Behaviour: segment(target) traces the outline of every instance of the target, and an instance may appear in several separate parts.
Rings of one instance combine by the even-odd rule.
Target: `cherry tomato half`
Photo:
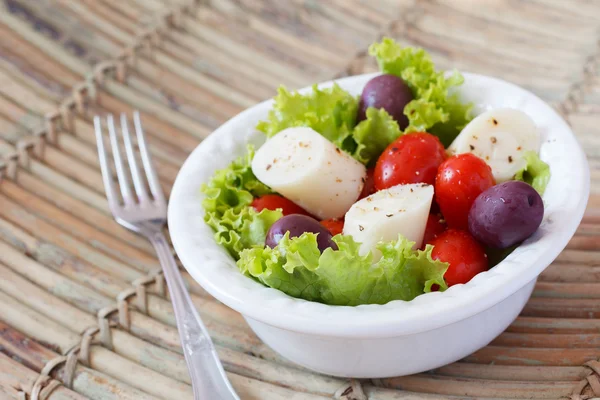
[[[449,263],[449,267],[444,276],[446,283],[450,286],[470,281],[475,275],[488,269],[488,260],[483,247],[466,231],[454,229],[449,229],[434,239],[431,243],[434,247],[432,253],[433,259]]]
[[[468,214],[475,199],[482,192],[495,185],[495,181],[490,167],[480,158],[470,153],[466,153],[450,157],[439,166],[435,183],[435,190],[436,200],[445,219],[449,227],[466,230],[468,229]]]
[[[441,214],[433,214],[433,213],[428,216],[428,218],[425,229],[422,248],[425,248],[426,244],[430,244],[430,243],[447,229],[446,223]]]
[[[374,177],[376,190],[382,190],[400,184],[421,183],[434,184],[436,174],[438,167],[446,157],[443,145],[436,136],[423,132],[404,134],[390,144],[379,157],[375,167]]]
[[[321,224],[334,236],[342,233],[344,226],[344,221],[340,219],[332,218],[334,219],[329,219],[321,221]]]
[[[260,211],[264,209],[275,210],[279,208],[282,209],[283,215],[297,214],[301,214],[311,216],[307,211],[290,200],[282,196],[275,194],[269,194],[254,199],[251,205],[256,211]]]
[[[362,199],[376,192],[374,180],[374,168],[369,168],[368,170],[367,168],[367,173],[364,185],[360,195],[358,199]]]

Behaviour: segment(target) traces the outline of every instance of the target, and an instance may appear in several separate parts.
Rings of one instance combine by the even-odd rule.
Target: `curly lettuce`
[[[357,98],[341,88],[336,84],[329,88],[319,89],[317,85],[313,85],[312,92],[305,94],[289,91],[284,87],[280,87],[274,101],[273,109],[269,113],[267,120],[259,122],[256,129],[263,132],[270,137],[287,128],[301,126],[310,127],[341,148],[345,147],[344,142],[351,134],[356,122],[358,102]]]
[[[275,248],[257,247],[243,250],[237,263],[241,272],[256,279],[267,286],[280,290],[291,296],[332,305],[384,304],[393,300],[404,300],[409,301],[421,294],[431,291],[432,286],[436,285],[442,290],[448,288],[443,278],[449,264],[431,259],[432,246],[427,246],[426,250],[412,250],[413,243],[400,236],[397,241],[379,244],[378,248],[382,254],[382,258],[373,264],[371,252],[363,257],[359,253],[360,244],[354,241],[351,236],[338,235],[333,238],[339,250],[328,248],[321,254],[317,245],[316,235],[312,233],[305,233],[298,237],[290,238],[287,233]]]
[[[254,156],[254,148],[249,145],[247,154],[231,163],[228,167],[217,171],[207,184],[203,185],[201,189],[205,196],[202,203],[205,211],[205,221],[215,232],[215,240],[226,248],[233,257],[237,259],[241,250],[257,245],[264,245],[266,233],[272,224],[283,216],[281,211],[263,210],[259,213],[250,206],[254,197],[272,193],[271,189],[256,178],[251,169],[251,162]]]
[[[403,134],[402,133],[397,122],[383,109],[377,109],[369,107],[366,112],[366,119],[360,122],[355,128],[352,135],[353,140],[356,144],[353,153],[353,157],[364,164],[368,165],[375,161],[388,145]]]
[[[447,76],[441,71],[437,71],[431,58],[425,50],[409,47],[402,47],[391,38],[384,38],[381,42],[372,44],[369,49],[369,54],[375,57],[382,73],[395,75],[403,79],[409,85],[415,98],[405,108],[404,112],[409,120],[409,125],[404,132],[426,131],[439,137],[446,148],[472,118],[471,114],[472,104],[463,104],[456,93],[452,93],[452,89],[464,83],[464,77],[456,71]]]
[[[551,176],[549,165],[540,159],[537,153],[533,151],[529,151],[525,153],[524,157],[527,162],[526,166],[515,175],[515,180],[523,181],[529,184],[541,195],[543,195]]]

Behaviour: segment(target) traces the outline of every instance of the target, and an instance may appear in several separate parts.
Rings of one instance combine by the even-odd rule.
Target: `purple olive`
[[[333,240],[330,232],[315,219],[305,215],[297,214],[291,214],[281,218],[272,225],[266,235],[266,246],[274,248],[288,231],[290,238],[301,236],[304,232],[311,232],[317,234],[317,241],[318,247],[321,252],[330,247],[337,251],[337,246]]]
[[[536,190],[526,183],[519,181],[510,181],[492,187],[481,193],[475,200],[470,210],[468,220],[469,231],[477,240],[490,247],[502,249],[507,248],[524,240],[533,234],[538,228],[541,223],[544,212],[544,207],[542,199]]]
[[[414,98],[411,90],[407,84],[400,78],[394,75],[384,74],[371,79],[366,85],[363,90],[360,98],[357,118],[358,122],[366,119],[366,111],[370,106],[379,109],[383,108],[388,112],[393,119],[397,121],[401,130],[403,130],[408,126],[409,122],[407,117],[404,113],[405,106]]]

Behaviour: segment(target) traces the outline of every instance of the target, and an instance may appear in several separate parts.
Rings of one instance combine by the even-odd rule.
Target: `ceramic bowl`
[[[213,233],[203,220],[200,188],[217,170],[225,167],[235,158],[245,153],[247,142],[260,146],[264,141],[264,136],[253,129],[256,123],[267,116],[273,101],[263,102],[241,113],[224,124],[198,146],[185,163],[178,175],[170,199],[168,221],[174,246],[184,266],[198,283],[218,300],[242,314],[255,333],[269,346],[290,360],[316,371],[337,376],[367,378],[407,375],[438,367],[460,359],[483,347],[505,330],[521,311],[530,296],[538,276],[563,250],[574,233],[583,216],[589,194],[590,178],[586,157],[568,125],[549,105],[528,91],[502,80],[465,72],[465,84],[458,90],[463,99],[474,103],[476,113],[492,108],[511,107],[524,111],[535,121],[542,135],[541,158],[550,165],[552,176],[544,195],[545,211],[543,222],[537,232],[494,268],[478,275],[467,284],[454,286],[446,291],[424,294],[411,301],[393,301],[384,305],[364,305],[355,307],[333,306],[293,298],[277,290],[265,286],[241,274],[229,254],[214,241]],[[373,74],[345,78],[335,81],[343,88],[358,95]],[[326,82],[319,86],[328,87],[333,82]]]

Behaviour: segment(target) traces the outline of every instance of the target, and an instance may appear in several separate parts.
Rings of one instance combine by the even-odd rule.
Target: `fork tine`
[[[113,156],[116,168],[117,175],[121,192],[125,205],[130,205],[134,202],[128,179],[123,166],[121,155],[120,147],[118,142],[116,129],[113,115],[108,115],[107,118],[108,127]]]
[[[158,176],[153,166],[150,154],[146,144],[144,132],[141,123],[139,111],[134,111],[134,124],[136,132],[138,144],[147,178],[152,195],[157,202],[164,202],[164,194],[160,185]]]
[[[102,123],[99,116],[94,116],[94,125],[98,151],[100,166],[104,185],[108,201],[110,206],[116,205],[118,201],[116,195],[111,172],[104,144],[102,129]]]
[[[129,126],[126,114],[122,113],[121,116],[121,126],[125,148],[128,162],[133,180],[135,190],[141,203],[145,203],[149,201],[149,196],[141,174],[138,165],[129,131]]]

